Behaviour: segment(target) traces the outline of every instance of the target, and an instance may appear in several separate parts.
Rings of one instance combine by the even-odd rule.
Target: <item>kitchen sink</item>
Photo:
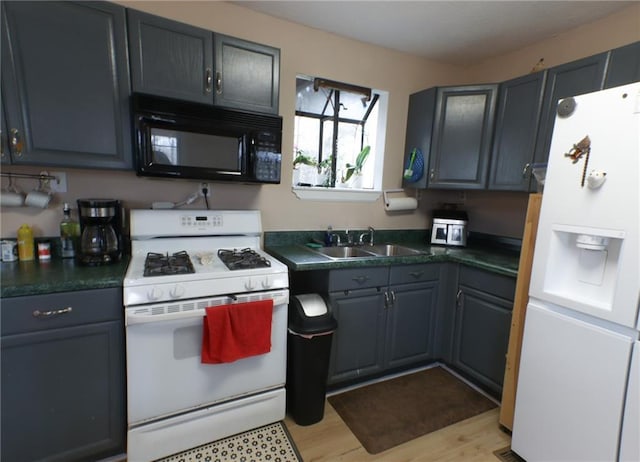
[[[332,258],[343,258],[366,257],[372,257],[377,256],[372,253],[366,250],[362,247],[350,246],[339,246],[335,247],[322,247],[314,250],[324,255],[328,256]]]
[[[366,251],[376,255],[377,256],[403,256],[418,255],[426,253],[425,252],[418,250],[399,245],[391,244],[382,244],[380,245],[366,246]]]
[[[345,246],[340,246],[322,247],[313,250],[330,258],[341,259],[357,258],[368,257],[370,258],[383,257],[406,256],[426,254],[426,252],[395,244],[379,244],[381,245]]]

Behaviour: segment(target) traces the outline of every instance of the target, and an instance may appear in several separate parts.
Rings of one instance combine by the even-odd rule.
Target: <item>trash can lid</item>
[[[290,297],[289,310],[289,329],[294,333],[306,335],[329,333],[337,328],[337,322],[333,316],[329,305],[323,297],[318,294],[303,294]]]

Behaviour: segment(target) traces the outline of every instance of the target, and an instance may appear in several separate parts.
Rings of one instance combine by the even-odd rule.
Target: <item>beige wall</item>
[[[260,186],[213,183],[211,209],[261,209],[265,230],[323,229],[330,224],[336,229],[373,226],[380,229],[408,228],[417,229],[428,227],[431,210],[444,202],[458,199],[456,193],[443,191],[422,191],[419,208],[416,212],[390,215],[384,211],[381,199],[372,203],[335,203],[298,200],[290,187],[295,99],[295,76],[300,72],[387,90],[390,94],[383,187],[387,189],[400,187],[408,97],[411,93],[430,86],[504,79],[525,73],[543,55],[551,66],[640,39],[638,30],[628,16],[639,14],[635,5],[627,15],[620,14],[594,24],[585,31],[577,31],[578,37],[593,36],[588,40],[573,40],[570,33],[528,48],[521,53],[513,53],[467,69],[457,68],[350,40],[273,18],[224,2],[182,2],[169,1],[151,2],[121,1],[123,5],[238,37],[278,47],[281,52],[280,113],[284,119],[282,184]],[[197,183],[189,181],[137,178],[133,172],[122,172],[50,168],[49,171],[66,171],[69,191],[58,195],[48,210],[20,209],[2,209],[0,235],[13,238],[20,223],[31,223],[37,235],[57,235],[62,202],[91,197],[122,199],[127,208],[147,208],[153,200],[179,202],[195,190]],[[464,207],[469,211],[471,230],[520,238],[523,227],[527,195],[522,193],[468,192]],[[14,172],[40,172],[43,168],[3,167]],[[21,180],[17,183],[25,190],[36,186],[33,181]],[[594,39],[600,36],[609,38],[602,44]]]

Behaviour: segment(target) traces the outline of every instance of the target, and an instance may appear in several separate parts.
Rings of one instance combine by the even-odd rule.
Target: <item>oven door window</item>
[[[242,173],[242,157],[243,141],[242,137],[228,136],[223,136],[168,129],[155,127],[150,128],[150,137],[151,163],[155,165],[217,170],[220,171]]]

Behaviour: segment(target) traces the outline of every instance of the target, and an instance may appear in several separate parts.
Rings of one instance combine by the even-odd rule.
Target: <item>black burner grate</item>
[[[151,252],[148,253],[145,261],[144,272],[143,277],[167,275],[186,274],[195,273],[195,270],[187,251],[180,251],[171,255]]]
[[[249,269],[262,268],[271,266],[271,262],[257,253],[257,252],[249,248],[243,249],[218,249],[218,256],[222,261],[230,270]]]

